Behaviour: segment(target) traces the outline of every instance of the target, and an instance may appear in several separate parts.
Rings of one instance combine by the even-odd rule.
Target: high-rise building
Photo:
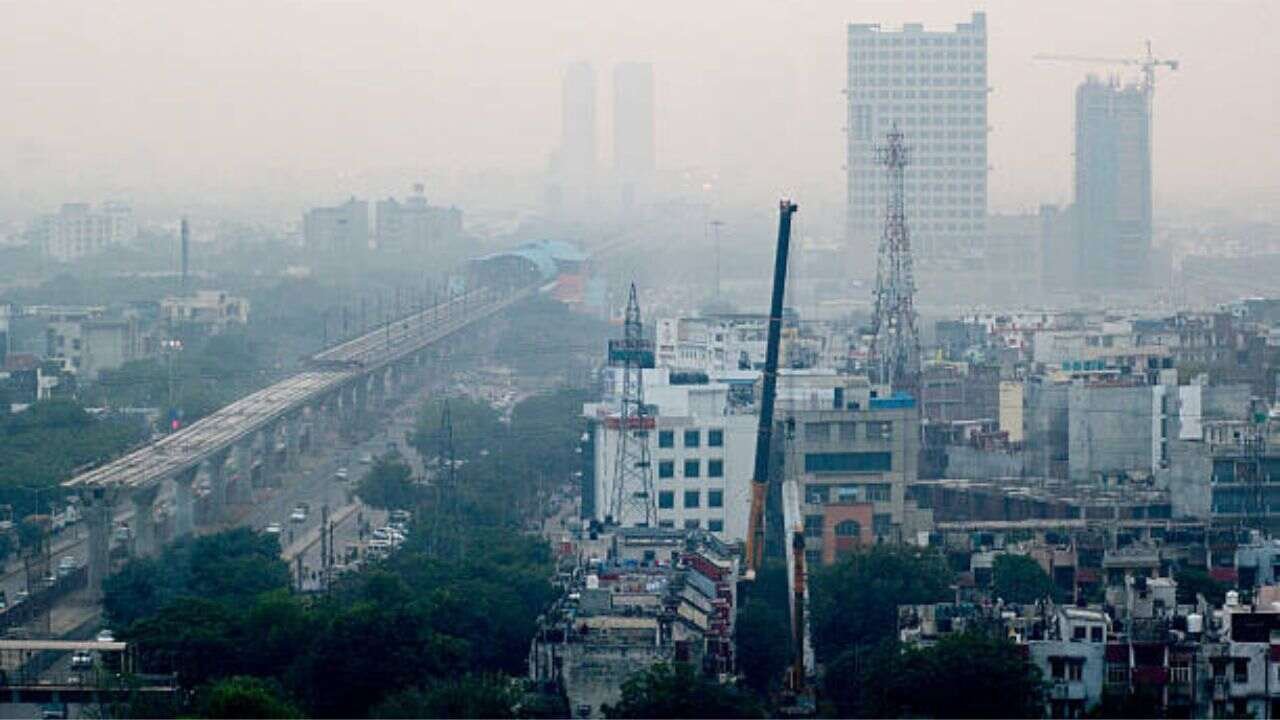
[[[1152,207],[1149,94],[1145,86],[1132,84],[1122,86],[1115,82],[1103,82],[1091,77],[1078,87],[1076,94],[1075,189],[1074,225],[1077,245],[1077,277],[1079,283],[1104,288],[1128,288],[1149,284],[1148,267],[1151,248],[1151,217]]]
[[[424,185],[414,184],[413,193],[402,202],[392,198],[378,201],[375,207],[377,243],[379,249],[402,252],[419,252],[440,250],[443,244],[459,240],[462,235],[462,211],[455,207],[429,206],[424,193]]]
[[[926,31],[921,24],[906,24],[899,30],[887,30],[876,24],[849,24],[848,31],[847,126],[847,241],[854,275],[873,276],[888,190],[875,152],[895,123],[913,157],[905,179],[905,210],[911,224],[914,251],[921,267],[972,264],[982,257],[987,208],[987,39],[985,13],[974,12],[970,22],[957,24],[954,31]]]
[[[629,62],[616,65],[614,71],[613,94],[614,171],[621,190],[623,206],[629,206],[648,189],[655,169],[655,113],[653,69],[650,63]]]
[[[313,208],[305,213],[303,225],[305,245],[308,249],[317,252],[336,254],[368,250],[369,244],[369,225],[368,202],[351,197],[347,202],[337,206]]]
[[[595,175],[597,158],[596,129],[596,87],[594,71],[589,63],[579,62],[568,65],[565,72],[562,91],[562,137],[559,159],[559,169],[563,184],[574,189],[584,188],[590,185]]]
[[[62,263],[98,254],[110,246],[133,242],[137,237],[137,227],[130,206],[120,203],[105,203],[99,211],[93,211],[88,203],[68,203],[63,205],[58,214],[45,215],[38,219],[33,228],[35,238],[49,257]]]

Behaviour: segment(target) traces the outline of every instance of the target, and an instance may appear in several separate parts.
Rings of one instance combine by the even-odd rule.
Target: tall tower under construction
[[[901,132],[895,125],[887,135],[887,144],[877,150],[878,159],[885,169],[885,184],[887,192],[886,213],[879,247],[869,363],[874,380],[888,384],[895,390],[913,392],[919,387],[920,349],[914,305],[915,285],[911,244],[905,217],[904,188],[905,167],[908,163],[908,151]]]

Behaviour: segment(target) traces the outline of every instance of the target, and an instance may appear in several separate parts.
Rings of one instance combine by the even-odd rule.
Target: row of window
[[[871,47],[956,46],[972,46],[981,47],[986,45],[986,36],[973,36],[951,35],[932,37],[916,37],[886,34],[859,29],[850,31],[849,42],[851,48],[864,46]]]
[[[893,75],[923,73],[983,73],[987,70],[984,64],[974,63],[937,63],[931,64],[922,62],[918,63],[900,63],[873,65],[856,65],[850,68],[851,73],[862,77],[858,79],[865,81],[867,77],[877,75]]]
[[[683,433],[683,446],[687,448],[697,448],[701,446],[702,434],[700,429],[685,429]],[[722,429],[707,429],[706,443],[708,447],[722,447],[724,443],[724,433]],[[658,448],[673,448],[675,444],[675,430],[660,430],[658,434]]]
[[[724,528],[723,520],[719,519],[708,519],[706,529],[712,532],[721,532]],[[686,519],[683,523],[684,529],[701,529],[701,521],[698,519]],[[660,520],[658,524],[660,528],[674,528],[674,521],[670,520]]]
[[[861,423],[849,421],[839,422],[804,422],[804,439],[808,442],[837,442],[847,443],[856,441],[860,436],[868,440],[891,440],[893,436],[893,421],[868,421]],[[859,425],[863,426],[863,432],[859,433]]]
[[[909,192],[916,190],[923,192],[931,190],[936,193],[946,192],[957,193],[966,193],[970,192],[979,193],[984,192],[985,183],[978,182],[970,183],[966,182],[956,183],[931,183],[926,181],[923,179],[904,182],[905,189]],[[875,185],[884,186],[879,177],[864,171],[851,174],[851,176],[858,185],[868,188]]]
[[[816,515],[806,515],[804,519],[804,533],[807,538],[819,539],[823,537],[824,527],[824,516]],[[875,513],[872,518],[872,531],[874,535],[881,536],[888,535],[892,529],[892,516],[888,513]],[[838,537],[860,537],[862,528],[858,521],[849,519],[838,522],[834,528],[834,534]]]
[[[850,88],[848,96],[851,100],[866,99],[896,100],[959,99],[981,99],[988,93],[984,90],[918,90],[914,89],[902,90],[871,90],[864,88]]]
[[[683,494],[683,509],[701,508],[702,492],[698,490],[686,490]],[[675,491],[659,491],[658,496],[658,509],[673,509],[675,505]],[[707,508],[723,508],[723,490],[710,490],[706,492]]]
[[[889,502],[891,498],[890,484],[885,483],[872,483],[868,484],[842,484],[838,485],[810,484],[805,487],[805,503],[818,505],[833,504],[846,504],[864,502]]]
[[[922,167],[913,169],[911,174],[914,178],[922,180],[929,179],[962,179],[985,180],[988,174],[983,170],[943,169]],[[861,177],[865,179],[870,178],[879,179],[883,177],[884,170],[856,170],[851,174],[856,178]],[[862,162],[869,162],[873,159],[869,154],[865,156],[855,156],[855,161],[859,162],[858,167],[866,167]]]
[[[861,84],[867,87],[887,87],[930,86],[934,87],[985,86],[985,78],[983,74],[968,76],[958,74],[947,76],[928,76],[924,77],[906,76],[881,77],[873,76],[862,79]]]
[[[701,461],[696,459],[688,459],[683,462],[683,478],[701,478]],[[670,479],[675,477],[675,461],[669,460],[663,460],[658,462],[658,479]],[[707,461],[707,478],[720,478],[724,476],[724,470],[723,459],[712,459]]]
[[[934,59],[939,60],[958,60],[985,59],[985,53],[977,51],[930,51],[926,50],[916,51],[891,51],[881,50],[877,51],[854,51],[849,53],[850,59],[866,61],[878,60],[883,61],[898,61],[905,60],[909,61]]]

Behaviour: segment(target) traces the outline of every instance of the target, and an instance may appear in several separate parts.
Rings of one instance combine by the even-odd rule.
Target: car
[[[349,470],[345,467],[339,467],[335,473],[335,479],[341,481],[347,481],[349,478]]]
[[[369,465],[373,463],[373,458],[372,453],[366,452],[360,456],[359,460],[360,464],[365,465]]]
[[[65,556],[60,559],[57,571],[58,577],[64,577],[72,573],[77,568],[77,559],[73,556]]]
[[[388,518],[394,523],[406,523],[411,519],[412,515],[409,511],[401,509],[391,510]]]
[[[265,526],[264,531],[266,534],[273,535],[280,535],[282,532],[282,526],[278,523],[273,522]]]
[[[71,663],[72,669],[84,669],[92,667],[93,663],[93,658],[91,653],[86,650],[79,650],[72,654]]]
[[[308,512],[302,505],[294,508],[289,517],[290,522],[295,523],[304,523],[307,519]]]
[[[96,636],[96,641],[104,643],[115,642],[114,633],[109,629],[102,629]]]

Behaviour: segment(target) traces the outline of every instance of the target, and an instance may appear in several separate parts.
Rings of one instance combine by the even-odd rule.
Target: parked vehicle
[[[339,467],[335,473],[335,479],[339,481],[346,482],[349,478],[349,470],[345,467]]]
[[[93,658],[91,653],[86,650],[79,650],[72,654],[71,665],[72,669],[87,669],[92,667],[93,663]]]
[[[108,629],[103,629],[97,634],[96,639],[97,642],[115,642],[114,633]]]
[[[264,531],[266,534],[273,535],[280,535],[282,532],[282,526],[278,523],[273,522],[265,526]]]
[[[65,577],[73,572],[77,567],[77,559],[73,556],[65,556],[60,559],[57,570],[58,577]]]
[[[291,513],[289,518],[292,523],[304,523],[307,519],[308,513],[306,508],[301,505],[297,505]]]
[[[359,460],[360,464],[365,465],[369,465],[373,463],[373,457],[371,453],[366,452],[361,455]]]
[[[406,523],[411,520],[412,515],[409,511],[401,509],[391,510],[389,514],[389,520],[393,523]]]

